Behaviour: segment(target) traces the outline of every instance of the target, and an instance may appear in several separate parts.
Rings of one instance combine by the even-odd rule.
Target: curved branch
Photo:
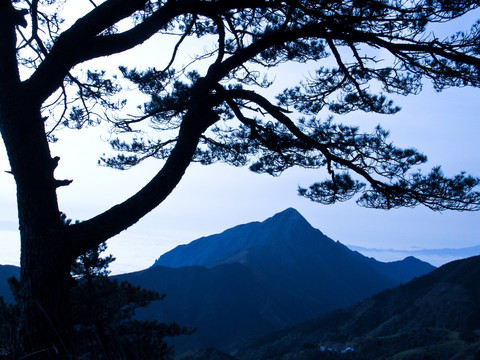
[[[71,242],[70,248],[73,255],[78,256],[95,246],[118,234],[134,224],[164,201],[168,195],[172,192],[181,179],[192,160],[203,132],[219,119],[211,110],[212,105],[209,101],[205,101],[205,93],[208,93],[210,83],[199,80],[195,86],[190,103],[190,109],[183,119],[180,129],[177,142],[165,164],[152,180],[133,196],[92,219],[67,227],[67,237]]]
[[[335,162],[352,170],[367,180],[373,187],[378,189],[387,187],[387,185],[375,179],[365,170],[347,160],[333,154],[329,151],[327,145],[320,143],[304,133],[285,115],[284,110],[279,107],[274,105],[264,97],[252,91],[248,90],[237,89],[226,91],[227,96],[229,95],[234,98],[240,98],[251,101],[257,104],[267,111],[272,116],[288,128],[288,130],[296,137],[310,146],[320,151],[328,161]]]
[[[72,226],[67,229],[67,233],[72,242],[71,250],[74,255],[78,256],[93,246],[105,241],[131,226],[160,204],[174,189],[183,176],[190,163],[201,135],[192,131],[184,131],[183,135],[179,137],[178,141],[171,155],[163,167],[151,181],[137,193],[122,203],[115,206],[101,214],[87,221]]]
[[[138,25],[121,37],[114,38],[120,41],[108,43],[102,42],[103,38],[110,38],[109,36],[97,37],[99,33],[112,26],[121,20],[130,16],[144,6],[147,0],[109,0],[97,7],[78,21],[67,30],[60,35],[48,55],[31,77],[24,82],[24,86],[29,93],[32,101],[36,101],[40,104],[48,98],[59,86],[72,67],[80,63],[100,56],[113,54],[126,50],[139,44],[153,35],[158,28],[148,32],[143,29],[159,16],[152,16],[153,19],[149,22]],[[166,24],[160,21],[159,28]],[[102,50],[99,46],[107,47]]]
[[[389,184],[373,178],[367,170],[349,160],[336,155],[328,149],[333,146],[320,143],[303,132],[285,115],[283,109],[270,103],[266,98],[252,91],[236,89],[225,91],[224,95],[230,97],[230,102],[234,98],[238,98],[256,103],[282,124],[298,139],[314,149],[319,150],[329,163],[333,162],[353,171],[364,178],[372,187],[373,191],[366,191],[359,201],[368,205],[373,203],[373,207],[390,208],[401,206],[415,206],[420,203],[433,210],[448,210],[475,211],[480,209],[480,193],[471,190],[480,184],[480,180],[462,173],[451,179],[445,178],[439,168],[434,168],[428,176],[424,176],[419,173],[413,173],[410,178],[399,177],[398,182]],[[333,172],[329,171],[332,176],[332,180],[335,184],[335,178]],[[387,202],[383,205],[382,198]],[[429,184],[430,180],[433,185]]]
[[[186,38],[190,33],[197,19],[195,15],[194,17],[183,34],[182,34],[180,39],[179,40],[175,45],[171,58],[168,64],[162,71],[162,72],[166,72],[172,65],[175,60],[178,51],[180,46]]]
[[[226,35],[222,20],[220,16],[214,16],[213,19],[217,26],[218,31],[219,35],[218,44],[218,55],[215,64],[220,64],[223,59],[225,55],[225,43]]]
[[[480,58],[456,51],[452,48],[441,46],[442,44],[435,42],[427,42],[419,43],[412,40],[401,43],[383,40],[380,36],[370,33],[365,33],[358,31],[352,31],[352,34],[344,34],[337,38],[351,42],[362,42],[377,45],[391,52],[393,55],[398,57],[400,52],[411,52],[427,54],[437,55],[454,62],[459,62],[476,67],[480,72]]]
[[[215,2],[190,0],[168,1],[159,9],[141,23],[122,33],[102,36],[97,35],[143,8],[148,0],[108,0],[95,8],[59,36],[49,54],[31,77],[24,84],[31,100],[40,104],[44,101],[58,88],[70,69],[85,61],[122,52],[141,44],[167,25],[175,17],[184,13],[201,14],[208,16],[236,8],[240,9],[271,6],[271,1],[266,0],[260,3],[256,0],[229,0]]]

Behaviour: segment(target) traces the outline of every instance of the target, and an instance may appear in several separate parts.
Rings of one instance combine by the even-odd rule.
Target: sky
[[[376,249],[418,249],[459,248],[480,245],[480,212],[436,212],[420,207],[385,211],[361,208],[353,201],[327,206],[314,203],[297,195],[297,186],[307,186],[324,177],[315,170],[290,169],[278,177],[251,173],[247,168],[236,168],[221,164],[206,166],[192,164],[176,189],[161,205],[132,227],[109,241],[107,251],[118,259],[110,266],[113,273],[129,272],[147,268],[162,254],[180,244],[184,244],[201,237],[221,232],[236,225],[253,221],[261,221],[289,207],[295,208],[315,227],[331,238],[344,244]],[[480,90],[470,88],[450,89],[438,94],[426,83],[420,95],[394,98],[403,109],[395,116],[380,116],[357,112],[345,118],[337,115],[336,120],[370,129],[379,124],[391,131],[391,138],[397,146],[417,148],[429,157],[428,165],[421,167],[426,171],[436,165],[442,165],[446,174],[452,176],[463,170],[480,177],[480,161],[478,149],[480,131],[479,112]],[[108,133],[97,127],[80,131],[64,130],[57,133],[59,141],[51,146],[52,156],[61,156],[56,178],[75,180],[70,186],[58,189],[58,195],[61,209],[71,219],[87,219],[123,200],[144,185],[160,169],[160,161],[150,160],[128,171],[120,171],[98,166],[97,161],[102,154],[109,151]],[[3,148],[0,159],[0,189],[0,264],[19,264],[19,238],[16,219],[15,186],[12,176],[4,171],[10,170]],[[161,63],[167,61],[165,53],[154,39],[141,48],[114,58],[102,59],[93,65],[99,68],[110,67],[128,60],[142,67],[144,59],[155,57]],[[292,84],[292,70],[287,66],[277,70],[274,84],[280,88]],[[196,45],[186,44],[187,50]],[[390,255],[385,260],[396,260]]]

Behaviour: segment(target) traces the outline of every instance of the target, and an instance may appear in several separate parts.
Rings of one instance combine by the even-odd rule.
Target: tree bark
[[[25,12],[17,11],[9,0],[0,0],[0,80],[0,131],[7,151],[12,173],[17,185],[17,199],[21,241],[21,263],[20,304],[22,313],[21,340],[25,355],[30,354],[31,358],[42,359],[66,357],[70,346],[68,319],[68,288],[70,261],[67,244],[62,237],[63,228],[57,204],[55,180],[53,174],[56,164],[50,155],[48,143],[45,134],[44,123],[40,113],[40,104],[30,99],[21,83],[17,65],[15,26],[25,25],[23,17]]]
[[[68,295],[71,284],[69,261],[62,260],[63,254],[43,248],[30,246],[25,249],[26,256],[22,254],[21,281],[21,305],[22,317],[21,338],[23,346],[22,352],[26,357],[31,356],[35,359],[67,359],[73,357],[73,340],[69,309]],[[35,241],[42,238],[32,236],[27,241]],[[60,260],[52,262],[52,257]]]
[[[21,241],[21,270],[20,293],[22,323],[20,331],[24,354],[36,359],[66,359],[72,352],[72,342],[68,311],[68,293],[70,286],[70,266],[73,260],[68,241],[65,237],[65,227],[60,217],[56,193],[56,181],[53,174],[58,161],[51,157],[39,108],[18,94],[13,98],[2,102],[0,109],[0,127],[10,162],[11,170],[17,185],[17,199]]]

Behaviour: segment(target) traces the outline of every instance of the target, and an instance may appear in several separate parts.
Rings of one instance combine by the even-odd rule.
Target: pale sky
[[[108,251],[118,259],[110,266],[114,273],[138,270],[148,267],[163,253],[180,244],[187,243],[199,237],[214,234],[236,225],[252,221],[261,221],[289,207],[294,207],[314,226],[333,239],[344,243],[363,247],[404,249],[423,248],[459,248],[480,245],[480,213],[454,212],[435,213],[422,207],[386,211],[361,208],[354,201],[328,206],[313,203],[297,196],[297,186],[306,186],[324,178],[316,172],[293,168],[279,177],[253,174],[246,168],[235,168],[224,165],[202,166],[193,163],[182,181],[166,201],[137,224],[108,242]],[[379,123],[390,131],[396,145],[417,148],[429,157],[429,162],[422,168],[426,171],[436,165],[441,165],[448,176],[464,170],[473,175],[480,176],[480,159],[478,155],[480,128],[479,116],[480,90],[468,88],[448,90],[437,94],[427,84],[421,95],[396,98],[403,111],[393,116],[378,116],[356,112],[344,120],[370,130]],[[122,172],[97,166],[97,160],[102,154],[109,151],[108,134],[97,128],[79,131],[65,130],[57,133],[60,142],[52,145],[52,156],[61,156],[60,165],[56,173],[57,178],[75,180],[71,185],[58,191],[61,209],[72,219],[86,219],[125,199],[148,181],[161,165],[158,161],[148,161],[133,169]],[[0,175],[0,264],[19,264],[19,237],[16,231],[15,187],[12,176],[2,171]],[[279,87],[290,84],[292,73],[286,68],[274,74]],[[150,42],[140,52],[160,58],[160,50]],[[2,151],[0,170],[9,170],[8,162]],[[98,67],[113,63],[111,59],[100,61]],[[144,59],[150,57],[136,54],[134,59]],[[132,56],[123,54],[115,60],[122,63],[122,56]],[[336,121],[342,121],[342,116],[336,116]]]

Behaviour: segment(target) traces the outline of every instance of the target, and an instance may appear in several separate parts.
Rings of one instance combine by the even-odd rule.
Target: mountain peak
[[[283,215],[299,217],[303,219],[303,216],[295,209],[291,207],[288,208],[274,215],[275,216]]]
[[[318,230],[314,229],[302,215],[295,208],[288,208],[261,222],[254,222],[236,226],[218,234],[198,239],[187,245],[182,245],[161,256],[154,264],[172,267],[193,266],[193,265],[210,267],[223,263],[235,261],[241,262],[245,255],[252,249],[274,243],[295,244],[301,247],[299,242],[309,239],[320,237],[324,240],[328,239]]]
[[[296,219],[294,220],[300,219],[306,221],[305,219],[296,209],[292,208],[288,208],[278,213],[271,217],[271,219]]]
[[[280,227],[296,225],[306,226],[311,229],[311,225],[308,222],[296,209],[292,208],[287,208],[264,221],[265,224],[274,224],[282,226]]]
[[[296,266],[301,272],[305,272],[307,268],[329,268],[329,277],[340,277],[343,272],[342,265],[337,271],[339,264],[344,264],[344,268],[352,266],[354,260],[361,263],[366,261],[360,254],[352,252],[340,243],[334,241],[313,226],[294,208],[288,208],[261,222],[254,222],[233,227],[221,233],[201,238],[194,241],[187,245],[182,245],[162,255],[154,264],[174,268],[189,266],[200,266],[210,268],[223,264],[238,263],[256,268],[260,267],[264,269],[272,265],[277,266],[288,264],[290,271]],[[431,265],[423,263],[413,258],[407,258],[406,260],[392,263],[382,263],[375,261],[371,265],[375,271],[379,270],[384,278],[397,283],[404,282],[421,273],[425,273],[432,270]],[[405,268],[412,268],[408,272]]]

